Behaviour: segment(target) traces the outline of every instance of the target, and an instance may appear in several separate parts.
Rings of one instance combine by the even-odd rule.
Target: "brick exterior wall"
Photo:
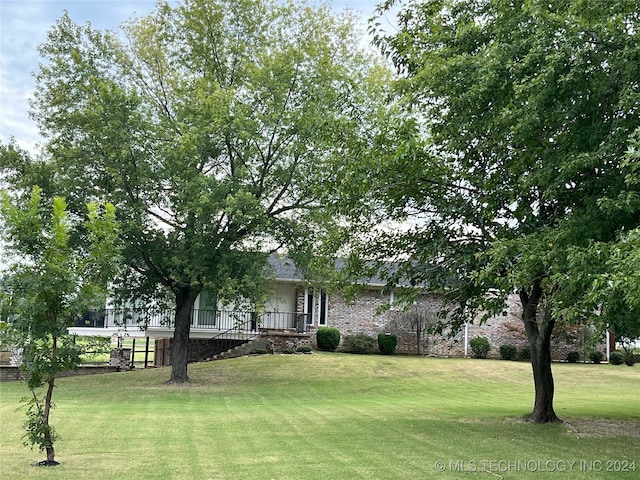
[[[88,375],[120,372],[119,368],[115,366],[105,365],[97,365],[95,366],[80,366],[77,370],[58,372],[57,378],[64,377],[82,375]],[[0,382],[22,380],[23,376],[19,366],[0,365]]]
[[[388,312],[378,314],[379,309],[389,303],[389,294],[383,294],[378,290],[369,290],[361,293],[355,301],[348,303],[340,293],[333,293],[329,296],[328,309],[328,326],[337,327],[341,332],[341,337],[358,334],[364,334],[377,337],[380,332],[384,332],[390,317]]]
[[[191,363],[210,360],[222,352],[243,344],[246,341],[238,340],[213,338],[211,339],[190,339],[188,349],[187,362]],[[171,355],[173,338],[155,339],[154,366],[167,366],[171,365]]]
[[[9,381],[15,381],[23,379],[23,376],[20,367],[12,365],[0,365],[0,382]]]
[[[389,294],[385,294],[380,290],[371,289],[360,294],[356,300],[348,303],[340,293],[333,293],[329,296],[328,311],[328,326],[339,328],[341,335],[341,343],[345,336],[363,334],[376,338],[379,333],[392,333],[398,337],[397,353],[442,356],[465,356],[465,328],[453,335],[446,331],[442,334],[422,334],[419,350],[415,324],[418,320],[423,326],[435,323],[437,319],[436,312],[441,308],[442,302],[438,296],[433,294],[424,295],[406,312],[387,310],[383,308],[390,301]],[[506,315],[492,317],[482,325],[478,325],[479,317],[469,324],[467,330],[467,342],[477,336],[486,337],[492,347],[488,357],[499,358],[500,345],[511,344],[517,347],[519,351],[528,346],[523,324],[520,318],[521,308],[517,295],[512,295],[508,301]],[[564,360],[570,351],[582,351],[588,334],[584,327],[565,327],[557,326],[551,341],[552,359],[557,360]],[[604,353],[606,349],[604,340],[595,347]],[[298,308],[302,311],[303,292],[298,297]],[[467,355],[472,356],[471,348],[467,346]],[[315,342],[314,334],[311,341]]]
[[[263,336],[265,337],[267,344],[267,350],[273,353],[281,353],[286,350],[291,350],[295,352],[299,347],[306,346],[312,346],[311,335],[305,333],[269,332]]]

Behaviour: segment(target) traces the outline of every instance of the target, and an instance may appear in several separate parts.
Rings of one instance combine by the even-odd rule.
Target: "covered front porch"
[[[311,316],[309,314],[292,312],[269,312],[231,311],[203,309],[194,309],[191,313],[191,324],[190,337],[199,339],[218,337],[223,335],[239,339],[250,339],[266,331],[275,331],[305,333],[309,332]],[[69,329],[69,333],[84,336],[95,336],[110,337],[116,335],[125,335],[135,337],[167,338],[173,336],[175,310],[169,309],[106,308],[99,310],[93,310],[74,320],[73,324]]]
[[[261,312],[194,309],[191,313],[191,320],[189,344],[189,362],[233,356],[251,352],[238,349],[263,349],[274,344],[274,339],[287,339],[296,344],[302,341],[308,342],[311,316],[303,313],[287,312]],[[121,338],[126,337],[141,338],[154,339],[155,349],[154,366],[170,365],[174,327],[174,309],[107,308],[88,312],[74,321],[69,333],[84,336]]]

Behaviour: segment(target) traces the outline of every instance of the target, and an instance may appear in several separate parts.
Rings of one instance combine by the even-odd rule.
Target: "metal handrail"
[[[210,337],[210,340],[225,339],[232,335],[236,335],[240,333],[244,334],[245,339],[250,340],[248,339],[254,338],[260,335],[259,331],[256,328],[252,328],[252,320],[244,323],[233,328],[220,332],[212,337]]]

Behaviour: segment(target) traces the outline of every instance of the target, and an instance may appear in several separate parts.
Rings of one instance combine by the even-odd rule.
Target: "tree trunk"
[[[52,406],[52,397],[55,386],[55,376],[48,380],[47,385],[47,391],[45,397],[43,416],[43,423],[44,427],[43,438],[43,443],[47,456],[47,462],[55,462],[55,453],[49,420]],[[57,347],[58,337],[54,334],[52,338],[51,360],[51,364],[54,365],[57,363]]]
[[[53,445],[48,447],[46,447],[47,461],[50,462],[54,462],[55,460],[55,454]]]
[[[182,287],[176,294],[175,328],[171,353],[171,362],[172,368],[171,377],[168,383],[185,383],[189,381],[187,372],[188,350],[191,321],[191,313],[199,292],[187,287]]]
[[[537,423],[560,422],[554,410],[553,404],[554,390],[554,382],[552,372],[551,363],[550,340],[551,336],[539,334],[536,340],[530,342],[531,360],[533,372],[535,389],[535,398],[534,407],[530,418]],[[553,325],[549,325],[549,329],[553,329]]]
[[[538,307],[543,295],[541,285],[537,282],[533,287],[530,295],[524,290],[519,293],[523,308],[522,319],[524,323],[530,349],[535,392],[534,408],[529,418],[536,423],[561,422],[553,409],[554,385],[551,364],[550,340],[555,323],[548,311],[544,313],[538,324]]]
[[[45,400],[43,420],[44,426],[44,443],[48,462],[55,462],[55,452],[49,423],[49,419],[52,403],[52,396],[55,385],[55,378],[51,378],[48,382],[48,386]],[[55,345],[55,337],[54,339],[54,347]]]

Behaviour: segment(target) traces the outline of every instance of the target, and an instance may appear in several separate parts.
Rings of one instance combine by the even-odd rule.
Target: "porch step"
[[[215,355],[211,357],[211,360],[219,360],[224,359],[241,357],[246,355],[257,349],[266,349],[267,340],[262,337],[256,337],[241,345],[236,346],[224,352]]]

